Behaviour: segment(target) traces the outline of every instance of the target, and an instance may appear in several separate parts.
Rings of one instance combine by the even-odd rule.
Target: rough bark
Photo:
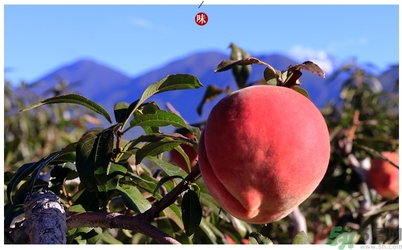
[[[26,220],[24,224],[26,234],[28,235],[30,244],[65,244],[66,242],[67,228],[65,212],[64,208],[59,199],[52,191],[44,191],[42,192],[36,192],[30,195],[25,199],[24,206]]]

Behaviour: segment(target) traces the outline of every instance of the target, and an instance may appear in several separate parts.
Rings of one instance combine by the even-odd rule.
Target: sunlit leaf
[[[155,194],[162,185],[166,182],[170,180],[177,179],[175,178],[179,178],[184,179],[181,176],[177,175],[173,176],[168,176],[161,179],[160,180],[157,185],[154,191],[153,190],[153,195],[155,195]]]
[[[163,212],[167,218],[168,218],[175,222],[178,227],[182,230],[184,230],[184,228],[183,221],[182,221],[180,208],[175,204],[172,204],[162,211]]]
[[[184,170],[177,166],[167,162],[167,161],[159,159],[156,157],[146,157],[150,160],[155,163],[161,168],[170,176],[179,176],[184,179],[188,174]]]
[[[109,114],[102,106],[91,100],[83,96],[76,94],[67,94],[65,95],[61,95],[49,98],[34,104],[19,111],[22,112],[27,111],[29,110],[43,105],[50,104],[66,103],[77,104],[84,106],[96,112],[106,118],[108,122],[113,123]]]
[[[181,117],[171,112],[162,110],[158,110],[154,112],[156,113],[150,114],[137,115],[133,117],[133,118],[130,122],[130,127],[139,126],[155,126],[153,127],[167,126],[171,125],[177,127],[186,127],[186,124]]]
[[[202,192],[200,192],[200,203],[208,207],[211,211],[217,215],[222,219],[227,222],[230,222],[230,220],[228,217],[219,206],[215,200],[212,196],[206,193]]]
[[[123,194],[122,197],[126,206],[130,209],[135,211],[138,213],[142,213],[149,209],[151,205],[148,200],[144,197],[137,187],[130,185],[125,184],[121,184],[116,187],[116,190],[120,191]]]
[[[149,143],[145,145],[136,152],[135,159],[136,164],[140,164],[143,159],[148,156],[156,156],[164,152],[170,151],[179,145],[180,145],[180,142],[171,140],[160,140],[162,141]]]
[[[164,92],[174,90],[194,89],[199,88],[203,86],[199,80],[194,76],[187,74],[175,74],[167,76],[161,80],[152,84],[147,87],[140,98],[136,101],[131,104],[128,109],[128,114],[126,117],[126,121],[123,125],[124,128],[128,118],[132,116],[139,106],[147,99],[153,95]]]

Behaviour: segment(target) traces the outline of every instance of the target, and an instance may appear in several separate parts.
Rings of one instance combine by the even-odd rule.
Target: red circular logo
[[[207,24],[208,20],[208,18],[207,14],[203,12],[198,12],[200,13],[197,13],[195,17],[195,21],[198,25],[202,26],[206,24]]]

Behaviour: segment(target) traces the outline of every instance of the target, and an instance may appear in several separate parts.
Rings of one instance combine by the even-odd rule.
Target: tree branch
[[[150,221],[154,219],[161,212],[167,207],[175,202],[182,193],[188,189],[190,183],[194,181],[199,177],[200,177],[200,171],[199,166],[197,163],[193,170],[189,173],[185,179],[185,180],[181,181],[175,188],[168,193],[160,200],[154,203],[150,209],[146,211],[141,215],[148,221]]]
[[[83,213],[75,213],[70,216],[67,221],[68,229],[83,227],[90,227],[113,228],[126,229],[135,231],[141,233],[150,237],[154,239],[160,243],[169,244],[181,244],[163,231],[156,227],[152,225],[140,215],[136,216],[128,216],[117,213],[85,212]]]
[[[30,244],[66,244],[66,239],[67,231],[66,218],[64,208],[60,202],[59,198],[51,191],[44,191],[40,192],[36,192],[26,197],[24,204],[25,216],[26,220],[24,224],[26,234],[28,235]]]

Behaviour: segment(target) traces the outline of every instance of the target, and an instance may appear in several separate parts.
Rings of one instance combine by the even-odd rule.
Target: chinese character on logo
[[[197,13],[195,17],[195,21],[198,25],[202,26],[206,24],[208,21],[208,17],[204,12],[201,12]]]

